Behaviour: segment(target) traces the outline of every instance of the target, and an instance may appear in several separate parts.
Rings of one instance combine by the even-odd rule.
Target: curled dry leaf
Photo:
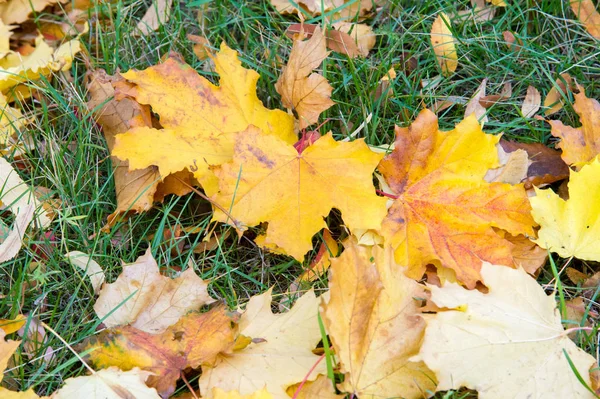
[[[414,297],[425,297],[423,287],[403,274],[403,267],[395,263],[391,251],[377,246],[367,247],[358,245],[353,241],[347,241],[341,257],[332,260],[330,279],[330,301],[323,307],[324,320],[340,363],[340,371],[345,374],[344,383],[339,387],[342,391],[354,394],[361,398],[377,398],[400,397],[411,399],[422,398],[424,392],[435,388],[435,380],[430,370],[421,362],[412,362],[408,359],[418,352],[424,331],[425,323],[419,316],[418,305]]]
[[[486,89],[487,79],[484,79],[469,101],[466,106],[465,111],[464,117],[466,118],[472,114],[474,114],[478,121],[484,124],[489,120],[486,114],[486,109],[480,104],[480,99],[486,96]]]
[[[137,259],[135,263],[123,266],[123,272],[114,283],[103,285],[98,298],[93,308],[107,327],[112,327],[130,324],[137,329],[150,333],[161,333],[169,326],[177,322],[181,316],[192,310],[198,310],[201,306],[214,302],[207,292],[207,283],[198,277],[191,267],[174,279],[160,275],[158,266],[151,253],[149,248],[145,254]]]
[[[395,249],[396,262],[408,266],[408,276],[417,279],[421,278],[428,264],[453,269],[459,281],[472,288],[480,278],[479,273],[482,259],[513,266],[512,244],[498,235],[493,228],[499,228],[515,235],[523,234],[532,235],[534,222],[530,214],[531,209],[523,186],[484,182],[486,171],[499,165],[496,146],[500,137],[485,134],[473,115],[458,124],[453,131],[443,132],[438,129],[437,117],[431,111],[423,110],[409,128],[396,128],[395,150],[379,164],[379,170],[393,191],[395,199],[383,223],[381,232],[387,243]]]
[[[268,110],[256,96],[256,86],[259,76],[255,71],[243,68],[236,52],[223,43],[219,52],[214,59],[216,71],[220,76],[220,85],[216,86],[200,75],[192,68],[171,58],[161,64],[142,71],[132,70],[122,75],[128,82],[117,86],[117,96],[128,96],[143,104],[149,104],[160,117],[161,129],[146,127],[134,127],[124,134],[117,135],[112,154],[122,159],[129,159],[130,170],[156,165],[162,177],[188,168],[209,195],[217,191],[217,181],[209,167],[231,161],[235,137],[251,124],[266,134],[273,134],[292,144],[298,140],[293,130],[293,118],[280,110]]]
[[[526,143],[512,142],[501,139],[499,143],[506,152],[511,153],[518,150],[522,150],[526,151],[530,162],[525,180],[525,188],[529,189],[533,186],[543,186],[561,180],[566,179],[569,175],[569,168],[565,162],[561,159],[561,153],[540,143]]]
[[[300,128],[302,129],[317,122],[320,114],[335,104],[331,99],[332,88],[323,76],[312,72],[315,68],[319,67],[328,54],[326,50],[326,39],[319,27],[314,30],[311,38],[305,41],[295,39],[287,65],[283,67],[282,72],[275,85],[276,91],[281,95],[283,105],[289,109],[293,109],[297,114]]]
[[[593,0],[571,0],[570,3],[571,8],[581,23],[583,23],[587,31],[595,38],[600,40],[600,13],[596,9],[596,7],[592,1]]]
[[[105,276],[104,272],[99,264],[93,260],[90,256],[79,251],[73,251],[64,255],[71,263],[84,271],[89,278],[93,288],[95,295],[99,292],[101,287],[105,280]]]
[[[569,199],[565,201],[550,189],[542,190],[535,188],[536,196],[530,199],[533,217],[540,226],[536,243],[540,246],[558,254],[564,258],[574,257],[587,260],[600,261],[600,201],[600,161],[597,159],[587,165],[583,166],[579,172],[571,171],[568,185]]]
[[[163,398],[167,398],[174,392],[176,383],[185,368],[195,368],[213,363],[218,354],[231,352],[235,343],[236,330],[232,325],[234,320],[224,306],[218,306],[205,313],[190,313],[184,316],[175,324],[167,328],[163,333],[154,335],[129,326],[119,327],[105,330],[87,341],[84,346],[86,350],[95,348],[88,356],[88,360],[97,368],[118,367],[124,371],[137,367],[152,373],[147,382],[149,386],[154,387]]]
[[[339,209],[346,225],[352,228],[378,229],[386,211],[386,200],[376,195],[372,177],[373,172],[382,155],[372,152],[362,139],[351,142],[336,142],[330,133],[320,138],[300,153],[291,145],[273,136],[264,135],[255,130],[240,135],[236,144],[233,162],[224,165],[215,172],[219,179],[220,192],[211,199],[228,210],[234,219],[248,226],[255,226],[262,222],[268,222],[265,244],[275,244],[300,261],[312,247],[312,236],[327,225],[324,220],[333,207]],[[229,216],[217,209],[213,219],[224,222],[230,222]]]
[[[564,101],[566,94],[570,90],[572,83],[572,78],[568,73],[564,73],[556,80],[555,84],[548,93],[544,101],[543,105],[545,109],[544,113],[546,117],[547,116],[551,115],[561,110],[564,105]]]
[[[551,126],[551,134],[561,139],[557,146],[562,150],[562,159],[568,164],[578,168],[597,157],[600,153],[600,102],[586,96],[583,87],[578,85],[579,93],[574,94],[575,100],[573,108],[578,115],[582,126],[578,128],[565,125],[559,121],[548,121]]]
[[[528,86],[526,95],[521,108],[521,112],[524,118],[531,118],[537,113],[540,108],[541,100],[541,96],[539,92],[536,88],[532,86]]]
[[[291,310],[285,313],[273,314],[271,308],[272,297],[270,291],[250,299],[239,321],[239,333],[253,340],[249,345],[228,355],[219,355],[214,367],[204,367],[199,382],[201,392],[208,398],[213,398],[213,387],[225,390],[236,390],[242,395],[249,395],[265,387],[274,399],[290,399],[285,390],[290,386],[303,380],[312,381],[319,375],[326,373],[326,367],[312,351],[321,339],[317,315],[318,309],[318,301],[312,289],[297,300]]]
[[[83,376],[67,379],[64,386],[51,396],[54,399],[70,399],[74,398],[105,399],[162,399],[157,393],[156,389],[148,387],[145,382],[152,373],[135,368],[127,371],[123,371],[116,367],[111,367],[107,369],[100,370],[89,376]]]
[[[454,37],[450,29],[450,18],[443,12],[438,14],[433,23],[430,35],[433,49],[444,76],[448,76],[455,72],[458,65],[458,60]]]
[[[595,398],[579,381],[566,358],[565,351],[585,383],[590,384],[589,370],[596,360],[576,346],[565,333],[553,294],[548,296],[535,280],[521,269],[513,269],[484,262],[480,273],[489,291],[486,295],[476,290],[470,291],[456,284],[448,283],[441,287],[429,286],[432,301],[440,308],[451,309],[432,315],[424,315],[427,325],[421,350],[416,360],[423,360],[435,373],[439,380],[438,391],[454,389],[465,387],[477,390],[480,399],[494,399],[536,397]]]

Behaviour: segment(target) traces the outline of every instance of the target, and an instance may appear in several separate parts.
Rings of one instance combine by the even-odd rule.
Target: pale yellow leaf
[[[170,17],[170,13],[173,0],[153,0],[143,17],[137,24],[137,28],[142,35],[148,35],[157,30],[162,25],[166,23]]]
[[[458,65],[458,59],[454,37],[450,29],[450,19],[445,13],[440,12],[433,23],[431,31],[431,40],[433,49],[444,76],[449,76],[455,71]]]
[[[534,116],[540,108],[541,102],[541,97],[539,92],[536,88],[532,86],[528,86],[526,96],[524,100],[521,108],[521,112],[525,118],[529,118]]]
[[[89,278],[93,288],[94,293],[98,293],[105,279],[104,272],[99,264],[92,259],[90,255],[85,254],[79,251],[73,251],[64,255],[71,263],[84,271]]]

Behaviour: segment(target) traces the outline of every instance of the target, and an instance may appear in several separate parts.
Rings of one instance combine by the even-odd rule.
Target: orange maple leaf
[[[513,266],[512,244],[494,231],[494,227],[508,231],[512,235],[526,234],[533,235],[534,222],[530,214],[531,208],[522,184],[514,186],[502,183],[488,183],[483,180],[488,169],[499,166],[496,146],[500,137],[485,134],[474,116],[470,116],[456,126],[454,130],[446,132],[438,130],[437,116],[428,110],[423,110],[409,128],[396,128],[395,150],[380,162],[379,168],[397,198],[391,207],[383,223],[381,232],[388,244],[394,246],[397,263],[408,266],[408,276],[419,279],[423,274],[427,264],[453,269],[458,279],[471,289],[480,278],[481,260]]]

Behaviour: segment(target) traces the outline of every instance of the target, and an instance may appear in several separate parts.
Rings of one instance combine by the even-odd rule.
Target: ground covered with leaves
[[[493,0],[449,1],[351,0],[295,1],[147,0],[0,0],[0,135],[2,150],[0,173],[0,398],[324,398],[597,398],[600,392],[598,327],[600,284],[600,18],[594,1]]]

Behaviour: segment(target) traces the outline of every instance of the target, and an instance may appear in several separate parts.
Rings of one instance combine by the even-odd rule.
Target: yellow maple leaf
[[[424,315],[427,324],[424,340],[419,354],[414,360],[423,360],[436,375],[439,381],[438,391],[454,389],[465,387],[477,390],[480,399],[529,398],[595,398],[594,394],[590,392],[581,384],[567,361],[565,351],[583,379],[590,386],[589,370],[595,362],[594,358],[579,348],[572,342],[563,328],[554,295],[548,296],[535,280],[523,270],[493,265],[485,262],[480,270],[485,284],[490,292],[484,294],[476,290],[467,290],[458,284],[448,283],[441,287],[430,285],[431,299],[439,308],[448,308],[433,315]]]
[[[425,297],[423,287],[404,275],[402,268],[394,262],[390,249],[384,250],[378,246],[369,247],[361,246],[352,241],[347,241],[342,256],[331,259],[330,290],[330,301],[324,308],[325,323],[341,365],[341,371],[346,375],[340,390],[356,394],[359,398],[374,398],[385,397],[422,398],[424,392],[435,388],[435,379],[432,372],[421,362],[412,362],[408,359],[417,353],[424,333],[425,323],[419,316],[418,305],[414,297]]]
[[[550,189],[543,190],[536,188],[536,196],[531,198],[532,214],[536,222],[541,225],[536,243],[540,246],[558,254],[562,257],[567,258],[573,256],[584,260],[600,261],[600,201],[600,161],[597,159],[587,165],[583,166],[579,172],[571,171],[568,187],[569,191],[569,200],[563,200]]]
[[[483,179],[489,169],[498,167],[498,157],[496,147],[500,137],[485,134],[473,114],[458,124],[455,129],[447,132],[438,130],[437,116],[428,110],[423,110],[409,128],[396,128],[395,150],[379,164],[379,169],[397,198],[391,207],[380,231],[388,244],[396,248],[396,260],[399,264],[408,266],[408,276],[418,279],[423,275],[427,264],[453,269],[459,281],[472,288],[479,279],[481,260],[493,261],[498,264],[513,265],[512,244],[494,231],[493,227],[505,230],[515,236],[520,234],[533,235],[534,222],[530,214],[530,205],[522,184],[488,183]]]
[[[311,73],[313,69],[317,68],[329,54],[326,49],[326,39],[319,27],[316,27],[309,41],[295,40],[287,65],[283,68],[280,76],[276,83],[275,88],[282,98],[282,102],[285,107],[295,110],[298,116],[299,125],[302,129],[317,122],[320,114],[335,104],[330,98],[333,89],[322,75],[315,73]]]
[[[450,75],[457,69],[458,63],[458,59],[454,37],[449,27],[450,25],[450,18],[443,12],[438,14],[433,23],[430,35],[433,49],[444,76]]]
[[[160,334],[150,334],[130,326],[108,329],[88,340],[85,344],[85,349],[92,349],[87,358],[96,368],[105,368],[115,366],[122,370],[130,370],[136,367],[152,373],[147,382],[149,386],[156,388],[163,397],[167,397],[174,392],[176,384],[183,370],[189,367],[194,368],[213,362],[220,352],[229,352],[234,346],[236,329],[232,326],[232,318],[223,306],[216,307],[205,313],[190,313],[184,316],[175,324]]]
[[[213,398],[216,399],[273,399],[273,396],[268,392],[266,388],[264,388],[259,391],[246,395],[242,395],[237,391],[229,391],[227,392],[223,390],[218,388],[213,388]]]
[[[317,316],[318,308],[318,300],[312,291],[303,295],[287,313],[273,314],[271,308],[271,290],[266,293],[251,298],[239,322],[239,330],[241,334],[252,339],[252,343],[242,349],[226,355],[219,355],[214,367],[204,367],[199,382],[201,392],[209,398],[213,397],[213,388],[220,388],[224,390],[237,390],[240,395],[251,394],[263,388],[267,389],[274,399],[290,399],[285,390],[290,386],[301,381],[306,377],[310,381],[314,380],[318,374],[326,372],[325,362],[320,360],[312,351],[321,338]]]
[[[557,146],[558,148],[562,149],[562,159],[568,164],[579,168],[584,164],[592,160],[600,154],[600,104],[597,100],[586,97],[585,92],[582,86],[578,85],[579,93],[574,94],[575,100],[573,108],[580,117],[581,127],[577,128],[565,125],[561,122],[556,120],[551,120],[547,122],[551,125],[551,134],[561,139]]]
[[[223,43],[220,51],[214,59],[216,72],[220,75],[220,85],[216,86],[200,75],[192,68],[173,59],[141,71],[130,70],[122,75],[130,84],[117,86],[117,94],[126,95],[143,104],[149,104],[159,116],[163,130],[149,127],[134,127],[126,133],[117,135],[113,155],[121,159],[128,159],[130,169],[142,169],[152,165],[157,165],[162,177],[186,169],[192,171],[208,194],[216,192],[216,181],[208,167],[231,161],[235,137],[250,125],[257,126],[263,133],[274,135],[291,144],[298,140],[293,130],[293,117],[280,110],[268,110],[256,96],[256,86],[259,76],[255,71],[243,68],[236,52]]]
[[[146,253],[131,264],[125,265],[122,273],[113,284],[104,284],[94,305],[94,309],[96,313],[107,327],[112,327],[130,324],[136,328],[149,333],[161,333],[169,326],[177,322],[181,316],[192,310],[197,310],[204,305],[215,301],[206,293],[208,284],[198,277],[192,268],[189,268],[176,278],[172,279],[160,274],[158,266],[151,253],[149,248]]]
[[[336,142],[330,134],[325,135],[300,153],[291,145],[276,137],[253,131],[239,135],[232,162],[224,165],[215,172],[219,179],[220,192],[212,198],[238,221],[251,227],[265,221],[269,223],[265,240],[266,244],[273,243],[282,248],[289,254],[300,260],[312,246],[311,237],[326,225],[324,219],[334,207],[339,209],[346,224],[352,228],[379,228],[386,211],[384,198],[376,196],[372,180],[372,173],[382,156],[371,151],[362,139],[351,142]],[[216,209],[214,219],[226,222],[229,216]]]
[[[69,0],[8,0],[0,3],[0,19],[6,24],[12,24],[25,22],[34,11],[38,12],[41,11],[48,6],[59,3],[65,3]]]

